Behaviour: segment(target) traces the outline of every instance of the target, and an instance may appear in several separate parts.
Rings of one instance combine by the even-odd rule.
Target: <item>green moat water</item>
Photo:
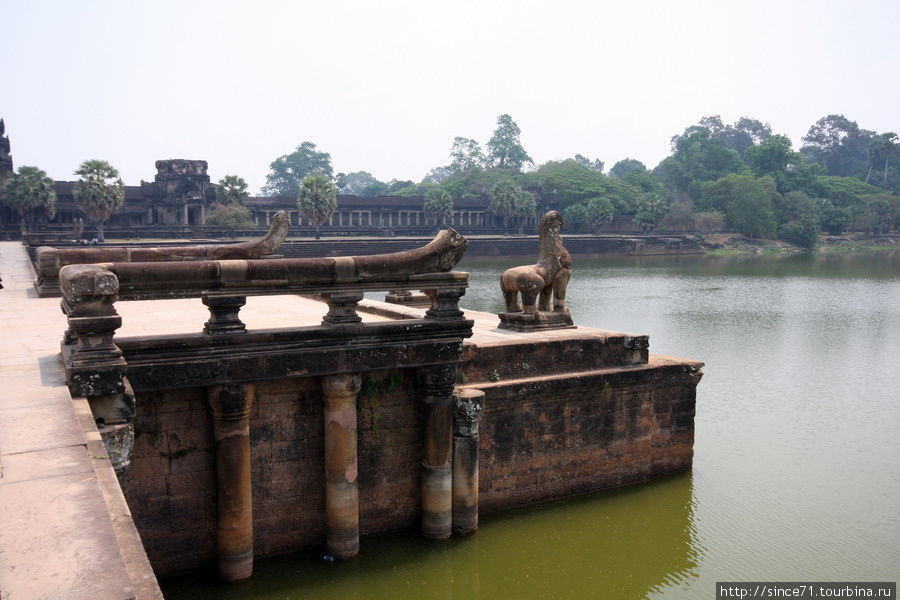
[[[577,259],[568,299],[576,324],[650,335],[651,351],[706,361],[705,375],[698,389],[694,471],[645,484],[482,517],[478,535],[441,544],[428,542],[409,532],[363,538],[361,556],[347,563],[327,563],[312,552],[257,561],[254,579],[239,585],[218,584],[215,574],[186,576],[162,582],[166,598],[390,599],[713,598],[716,580],[816,581],[897,580],[900,575],[900,269],[900,252],[820,256],[656,257]],[[503,308],[496,281],[502,270],[523,260],[470,261],[459,267],[471,273],[471,285],[463,306],[495,312]]]

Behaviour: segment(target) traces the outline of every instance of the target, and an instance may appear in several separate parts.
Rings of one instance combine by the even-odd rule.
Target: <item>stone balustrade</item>
[[[422,533],[429,538],[446,539],[453,530],[453,423],[452,400],[462,341],[472,334],[472,325],[457,305],[469,282],[467,273],[450,271],[464,254],[468,241],[450,228],[422,247],[402,252],[357,257],[82,264],[63,266],[58,273],[69,327],[62,344],[67,380],[74,394],[87,397],[99,422],[121,422],[106,407],[127,406],[127,386],[139,391],[205,387],[214,425],[218,514],[217,545],[221,577],[232,582],[252,575],[253,553],[252,493],[248,415],[253,402],[256,382],[288,377],[318,377],[325,406],[326,547],[329,554],[346,559],[359,552],[359,513],[356,408],[360,372],[399,367],[418,369],[424,412],[424,455],[421,468]],[[114,307],[119,301],[198,297],[209,308],[210,318],[197,333],[118,340],[114,335],[123,322]],[[329,306],[320,326],[248,331],[238,315],[248,296],[319,293]],[[421,319],[364,323],[355,310],[365,291],[422,290],[431,298],[431,306]],[[471,488],[474,462],[466,465],[464,485],[470,490],[458,531],[471,531],[477,521],[477,488],[473,522]]]
[[[200,244],[181,246],[139,247],[106,247],[58,248],[46,246],[38,247],[35,253],[36,273],[35,289],[40,297],[60,296],[59,270],[66,265],[103,263],[140,262],[164,262],[237,259],[252,260],[275,254],[283,245],[289,230],[289,220],[285,211],[280,211],[272,217],[268,233],[255,240],[230,244]]]

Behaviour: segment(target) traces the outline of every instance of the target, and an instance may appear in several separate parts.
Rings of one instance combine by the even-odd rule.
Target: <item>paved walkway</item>
[[[0,247],[0,267],[4,288],[0,292],[0,503],[0,599],[21,600],[34,598],[89,599],[162,598],[94,424],[86,400],[72,399],[65,384],[62,365],[58,357],[61,334],[66,324],[56,299],[38,299],[32,289],[33,274],[23,246],[17,242],[1,242]]]

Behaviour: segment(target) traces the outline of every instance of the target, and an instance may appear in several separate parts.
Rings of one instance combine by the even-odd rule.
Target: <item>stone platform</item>
[[[215,472],[209,408],[200,387],[137,393],[136,437],[132,463],[126,477],[127,506],[83,399],[70,398],[57,354],[66,322],[56,299],[35,298],[29,261],[18,243],[0,243],[4,289],[0,291],[0,369],[7,389],[0,406],[0,597],[160,598],[149,564],[160,576],[209,564],[215,560]],[[488,511],[646,480],[660,474],[689,469],[692,461],[694,400],[702,363],[649,354],[648,337],[586,328],[519,333],[500,329],[498,316],[466,310],[466,318],[474,320],[473,336],[463,344],[458,385],[484,390],[486,395],[480,447],[482,511]],[[265,557],[323,543],[322,400],[311,378],[296,377],[260,382],[250,423],[257,555]],[[411,369],[385,369],[364,377],[358,407],[361,532],[370,533],[410,526],[417,521],[421,452],[420,391]],[[140,339],[199,332],[210,313],[200,301],[187,299],[117,303],[123,324],[116,338],[137,345]],[[296,296],[250,297],[240,314],[249,331],[318,325],[327,309],[324,303]],[[363,300],[358,309],[365,322],[422,318],[424,309]]]

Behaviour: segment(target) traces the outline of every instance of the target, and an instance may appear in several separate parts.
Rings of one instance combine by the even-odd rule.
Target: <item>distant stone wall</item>
[[[691,468],[695,390],[701,374],[682,363],[654,363],[650,365],[592,372],[583,376],[561,375],[478,384],[486,393],[485,414],[481,427],[481,504],[483,512],[646,480],[653,476]],[[123,487],[146,549],[159,577],[215,562],[216,516],[214,454],[210,412],[202,389],[137,394],[136,442]],[[325,526],[322,401],[317,380],[300,378],[259,383],[250,423],[255,542],[256,556],[271,555],[324,544]],[[363,534],[418,525],[422,433],[421,404],[413,369],[365,373],[358,404],[360,528]]]

